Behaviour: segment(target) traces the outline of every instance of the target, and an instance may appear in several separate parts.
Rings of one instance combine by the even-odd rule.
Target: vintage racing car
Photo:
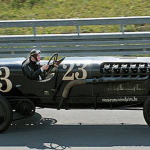
[[[57,60],[59,54],[55,53],[50,59],[49,61],[45,60],[40,61],[43,64],[50,63],[51,65],[45,80],[40,81],[32,80],[26,78],[22,70],[22,63],[26,58],[6,58],[0,59],[0,131],[1,133],[8,129],[12,122],[14,118],[14,114],[18,113],[23,118],[31,116],[35,113],[35,107],[63,109],[76,108],[91,108],[96,109],[107,108],[114,109],[112,108],[139,107],[143,107],[143,112],[145,120],[150,127],[150,58],[148,57],[68,57]]]

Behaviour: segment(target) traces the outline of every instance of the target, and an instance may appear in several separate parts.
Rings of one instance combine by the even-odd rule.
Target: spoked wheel
[[[57,61],[58,55],[58,53],[54,53],[50,58],[47,64],[50,65],[50,63],[52,63],[52,64]],[[51,61],[52,61],[53,62],[51,62]]]
[[[28,117],[34,115],[35,111],[35,106],[33,102],[27,99],[28,100],[23,100],[19,101],[17,106],[17,110],[19,113],[20,114],[25,117]]]
[[[6,100],[8,99],[3,98],[5,97],[0,96],[0,133],[4,132],[6,130],[10,127],[13,117],[13,114],[12,109],[10,103]]]
[[[150,97],[148,97],[144,104],[143,108],[143,112],[144,118],[147,124],[150,126]]]
[[[47,71],[47,72],[52,70],[54,66],[57,61],[58,55],[58,53],[54,53],[50,58],[47,64],[48,66],[49,64],[49,67]]]

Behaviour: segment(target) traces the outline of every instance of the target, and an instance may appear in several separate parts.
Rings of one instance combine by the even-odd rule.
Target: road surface
[[[52,149],[61,150],[95,150],[99,149],[102,150],[131,150],[150,150],[150,127],[146,124],[144,119],[142,110],[86,110],[88,109],[80,110],[64,110],[42,109],[37,109],[35,115],[30,118],[13,122],[10,128],[4,133],[0,135],[0,150],[27,150],[31,149],[36,150],[48,150]]]

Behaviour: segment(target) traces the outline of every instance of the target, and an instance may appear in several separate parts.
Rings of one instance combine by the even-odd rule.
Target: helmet
[[[41,51],[36,49],[32,49],[34,50],[31,50],[30,54],[30,58],[31,56],[35,58],[36,62],[37,60],[37,55],[41,53]]]

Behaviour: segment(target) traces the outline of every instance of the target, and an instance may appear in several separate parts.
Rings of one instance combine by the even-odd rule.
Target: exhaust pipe
[[[69,95],[70,90],[73,86],[86,84],[86,80],[78,79],[80,80],[74,80],[69,82],[65,87],[63,91],[61,100],[59,104],[58,109],[60,109],[63,105],[64,107],[64,103],[65,105],[68,97],[68,93]]]

